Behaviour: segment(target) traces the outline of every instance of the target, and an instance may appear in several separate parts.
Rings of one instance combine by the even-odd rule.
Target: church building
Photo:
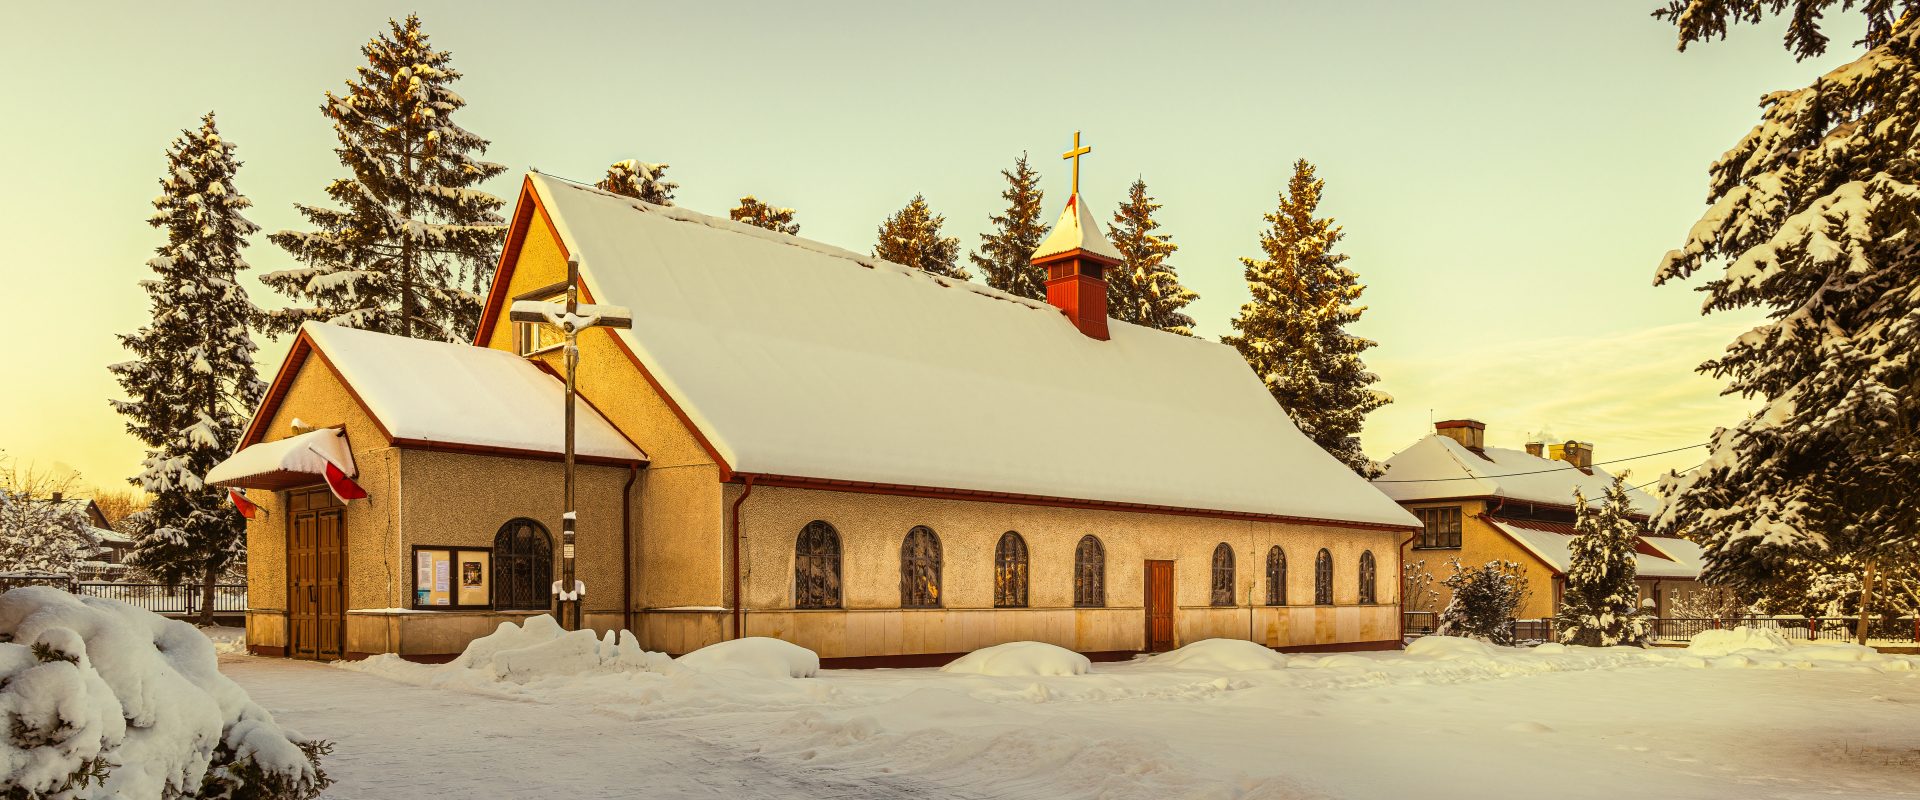
[[[780,233],[531,174],[526,176],[475,342],[442,344],[312,323],[302,329],[234,457],[208,476],[250,511],[248,648],[255,653],[326,659],[390,652],[418,660],[448,659],[501,623],[551,611],[561,560],[564,347],[555,327],[509,319],[515,301],[563,301],[572,260],[581,301],[629,308],[631,329],[591,328],[579,335],[577,558],[584,627],[633,630],[644,648],[678,654],[739,636],[775,636],[818,651],[828,665],[935,664],[989,644],[1036,639],[1099,657],[1120,657],[1219,636],[1286,649],[1398,648],[1400,550],[1420,521],[1305,438],[1232,347],[1108,319],[1103,274],[1120,260],[1077,190],[1032,260],[1048,269],[1047,301],[1031,300]]]

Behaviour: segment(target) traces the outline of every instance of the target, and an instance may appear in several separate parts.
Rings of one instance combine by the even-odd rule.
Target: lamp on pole
[[[585,593],[584,583],[576,579],[575,542],[576,520],[575,491],[575,451],[578,348],[578,337],[581,331],[590,328],[631,329],[632,315],[625,307],[579,303],[579,260],[569,256],[564,306],[547,301],[524,300],[513,302],[508,318],[513,322],[554,325],[563,333],[566,393],[564,435],[564,511],[562,525],[562,578],[553,583],[552,590],[557,599],[561,626],[569,631],[581,628],[580,599]]]

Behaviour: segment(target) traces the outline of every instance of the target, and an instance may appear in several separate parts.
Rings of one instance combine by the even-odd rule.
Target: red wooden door
[[[1148,652],[1163,652],[1174,648],[1173,589],[1173,561],[1150,560],[1145,562],[1145,594],[1146,644]]]
[[[288,605],[288,655],[297,658],[325,660],[344,658],[344,598],[345,534],[343,510],[326,489],[290,492],[287,549]]]

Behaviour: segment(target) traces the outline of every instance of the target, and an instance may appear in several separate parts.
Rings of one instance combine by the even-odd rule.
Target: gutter
[[[623,488],[622,499],[622,628],[629,636],[633,636],[633,585],[632,576],[633,566],[631,512],[631,493],[638,476],[639,464],[631,464],[628,478]]]
[[[731,517],[731,549],[733,565],[732,574],[732,617],[733,639],[743,638],[743,610],[741,604],[742,583],[741,544],[740,522],[742,505],[751,494],[756,476],[752,474],[744,474],[744,491],[734,500]]]

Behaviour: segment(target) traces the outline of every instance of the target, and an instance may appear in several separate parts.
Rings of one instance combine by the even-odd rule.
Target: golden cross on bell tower
[[[1082,146],[1080,142],[1081,132],[1075,130],[1072,149],[1062,155],[1063,160],[1071,159],[1073,163],[1072,178],[1072,194],[1077,195],[1078,191],[1079,169],[1080,165],[1079,158],[1091,152],[1091,146]]]

